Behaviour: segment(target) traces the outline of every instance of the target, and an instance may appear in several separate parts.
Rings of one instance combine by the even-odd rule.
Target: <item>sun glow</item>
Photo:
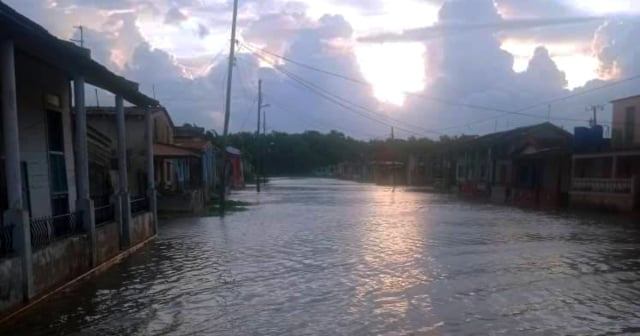
[[[425,46],[420,43],[393,43],[391,44],[368,44],[358,45],[355,49],[360,68],[367,81],[372,84],[374,96],[380,101],[400,106],[404,104],[407,92],[417,92],[423,89],[425,85],[425,64],[424,60]]]
[[[567,89],[573,89],[585,85],[588,81],[599,78],[598,70],[599,66],[599,62],[597,58],[587,52],[584,48],[579,45],[567,44],[543,44],[549,51],[551,57],[561,71],[565,72],[568,83]],[[519,72],[525,72],[536,48],[542,44],[540,42],[530,41],[504,40],[502,44],[502,48],[510,53],[514,56],[514,71]]]

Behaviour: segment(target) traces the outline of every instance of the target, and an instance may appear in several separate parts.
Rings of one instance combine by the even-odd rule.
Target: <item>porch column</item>
[[[22,189],[22,177],[20,163],[19,132],[17,102],[17,94],[15,72],[15,56],[13,40],[0,41],[0,77],[0,98],[3,122],[6,181],[8,201],[8,209],[3,215],[5,225],[14,225],[13,238],[14,248],[21,258],[22,280],[22,293],[24,301],[28,301],[33,295],[32,252],[31,248],[30,225],[28,214],[24,209]]]
[[[147,194],[149,201],[150,210],[153,217],[154,229],[154,233],[157,234],[158,230],[157,203],[157,195],[155,187],[155,167],[154,162],[153,139],[153,125],[152,110],[148,107],[145,111],[145,139],[147,171]]]
[[[120,95],[116,95],[115,103],[117,130],[117,155],[118,159],[119,185],[118,195],[119,194],[121,214],[120,221],[122,235],[121,240],[121,247],[125,248],[131,245],[132,232],[131,221],[131,212],[130,195],[128,191],[128,181],[126,135],[125,115],[123,97]]]
[[[89,238],[90,258],[91,266],[96,266],[97,260],[96,232],[95,228],[94,205],[90,197],[89,168],[88,150],[87,129],[87,118],[85,102],[85,81],[83,76],[75,76],[74,81],[75,122],[75,134],[76,150],[75,157],[77,170],[77,189],[76,212],[81,210],[84,228]]]

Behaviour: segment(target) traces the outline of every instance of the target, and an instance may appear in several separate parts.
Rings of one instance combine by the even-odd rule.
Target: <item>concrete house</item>
[[[145,108],[157,106],[158,102],[138,92],[138,85],[118,76],[91,59],[89,51],[53,36],[40,26],[0,2],[0,107],[2,136],[0,146],[0,211],[3,215],[0,219],[0,316],[104,263],[122,251],[156,234],[155,195],[152,173],[148,178],[146,196],[142,204],[131,203],[126,179],[127,163],[124,130],[124,101]],[[88,127],[84,97],[85,83],[110,91],[116,96],[116,114],[120,131],[115,141],[118,148],[118,189],[109,191],[114,201],[103,209],[95,208],[92,196],[107,191],[95,190],[104,186],[92,184],[90,166],[105,165],[105,148],[111,146],[109,139],[95,129]],[[153,167],[153,149],[148,140],[145,153],[147,166]],[[145,113],[146,124],[139,131],[151,137],[150,113]],[[113,215],[102,225],[96,226],[96,218],[103,212]],[[141,208],[137,216],[131,216],[131,208]]]
[[[550,208],[559,207],[568,196],[570,175],[570,152],[572,144],[572,135],[549,122],[486,135],[458,142],[453,146],[455,167],[455,176],[458,192],[465,195],[486,198],[498,203],[507,203],[521,206]],[[447,164],[452,167],[451,161]]]
[[[612,138],[609,145],[602,137],[603,131],[601,126],[595,125],[590,129],[576,129],[576,133],[585,133],[584,140],[578,141],[577,153],[573,155],[573,164],[571,194],[571,204],[575,206],[598,207],[627,212],[637,210],[640,204],[640,195],[638,191],[640,178],[640,96],[635,96],[612,101],[613,109]]]
[[[125,107],[125,132],[128,171],[129,190],[133,198],[144,197],[147,191],[147,184],[148,178],[147,174],[145,146],[145,119],[146,109],[139,107]],[[116,156],[117,148],[115,139],[117,139],[118,129],[115,116],[116,112],[114,107],[87,107],[88,125],[106,136],[112,143],[110,150],[113,159],[111,167],[113,184],[117,182],[117,174],[113,174],[117,171]],[[166,108],[159,106],[148,109],[151,114],[153,133],[153,143],[156,148],[155,152],[164,152],[164,146],[174,147],[174,124]],[[173,161],[167,160],[155,159],[155,172],[156,186],[166,186],[170,187],[175,186]]]
[[[183,125],[174,129],[175,134],[174,137],[175,144],[180,147],[187,149],[199,154],[200,158],[200,167],[194,173],[199,173],[198,181],[207,201],[215,192],[216,170],[216,152],[212,144],[209,140],[206,135],[205,129],[200,127],[188,125]]]

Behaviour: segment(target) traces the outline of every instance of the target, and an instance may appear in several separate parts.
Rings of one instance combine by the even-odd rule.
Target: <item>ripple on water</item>
[[[260,195],[246,191],[233,196],[254,204],[250,210],[221,219],[178,220],[162,223],[159,239],[103,274],[53,298],[0,330],[1,335],[202,335],[370,335],[577,334],[640,333],[640,230],[631,225],[607,225],[608,218],[539,213],[489,205],[461,202],[452,197],[339,181],[315,179],[275,179]]]

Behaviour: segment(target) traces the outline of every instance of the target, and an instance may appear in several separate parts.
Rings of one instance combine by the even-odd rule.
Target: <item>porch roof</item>
[[[154,143],[154,156],[158,157],[169,158],[188,158],[186,157],[200,158],[199,154],[193,151],[174,145],[168,144]]]
[[[86,83],[102,88],[116,94],[120,94],[124,99],[133,104],[146,107],[159,105],[158,101],[139,92],[139,84],[115,74],[102,65],[92,59],[90,50],[76,46],[74,43],[62,40],[54,36],[41,26],[16,11],[7,5],[0,1],[0,38],[13,40],[17,50],[24,52],[64,71],[70,76],[80,75],[85,78]]]
[[[630,149],[628,150],[612,150],[599,152],[574,154],[573,157],[575,159],[590,159],[610,157],[633,156],[640,156],[640,149]]]

